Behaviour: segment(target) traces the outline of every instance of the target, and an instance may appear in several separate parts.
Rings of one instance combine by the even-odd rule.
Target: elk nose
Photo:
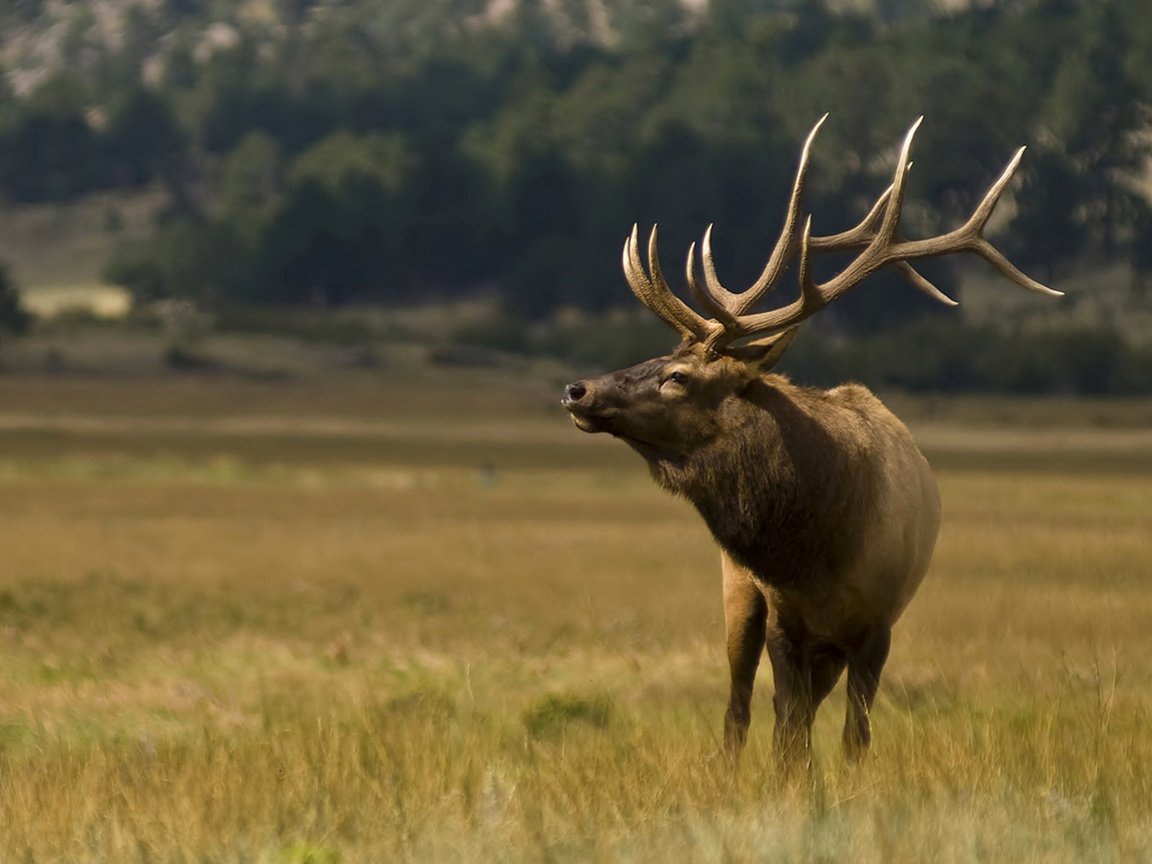
[[[566,405],[580,401],[587,393],[587,387],[581,382],[576,382],[566,386],[565,390],[565,394],[563,402]]]

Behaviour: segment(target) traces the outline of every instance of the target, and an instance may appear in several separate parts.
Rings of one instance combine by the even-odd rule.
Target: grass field
[[[898,629],[876,712],[874,757],[855,769],[838,754],[842,691],[820,712],[813,776],[786,782],[771,767],[771,679],[763,669],[749,749],[735,773],[715,753],[726,691],[717,552],[691,509],[661,493],[623,445],[571,429],[549,385],[480,375],[401,382],[385,371],[334,382],[0,377],[0,860],[89,862],[634,861],[1023,862],[1152,860],[1152,433],[1146,406],[904,404],[940,476],[946,517],[933,571]]]

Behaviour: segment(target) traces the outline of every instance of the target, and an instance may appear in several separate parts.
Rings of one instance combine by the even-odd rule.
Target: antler
[[[887,264],[894,264],[918,288],[943,304],[957,305],[912,267],[908,260],[957,252],[975,252],[1015,283],[1031,291],[1054,296],[1062,295],[1025,275],[981,235],[1001,195],[1016,170],[1025,148],[1021,147],[963,226],[941,235],[914,241],[904,240],[898,232],[912,141],[923,117],[914,123],[903,140],[893,183],[881,194],[861,223],[837,235],[811,236],[811,216],[807,217],[799,237],[796,228],[812,142],[828,115],[824,115],[814,126],[803,147],[782,232],[759,279],[740,294],[726,290],[717,277],[711,247],[711,225],[704,234],[701,255],[706,285],[701,286],[695,277],[695,244],[690,245],[685,272],[690,291],[713,319],[707,319],[692,310],[672,293],[661,273],[656,248],[657,232],[654,226],[649,241],[649,274],[645,273],[639,257],[636,226],[624,247],[624,269],[631,287],[642,302],[677,329],[686,340],[702,342],[708,349],[718,351],[736,339],[753,336],[768,338],[796,326]],[[778,284],[781,275],[798,251],[800,255],[800,296],[790,304],[770,311],[747,315],[748,311]],[[809,260],[814,252],[857,250],[861,252],[842,272],[822,284],[812,281]]]
[[[657,241],[658,227],[654,225],[649,238],[649,268],[646,274],[640,258],[638,248],[638,227],[634,224],[631,234],[626,240],[623,252],[623,270],[633,292],[643,304],[678,331],[686,341],[714,342],[724,332],[724,328],[715,322],[705,319],[681,301],[672,291],[663,277],[657,254]]]

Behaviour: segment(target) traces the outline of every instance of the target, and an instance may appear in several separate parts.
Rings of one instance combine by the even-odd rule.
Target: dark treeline
[[[619,274],[618,249],[631,223],[660,221],[668,271],[711,221],[727,279],[736,285],[755,276],[777,230],[802,137],[824,110],[833,113],[818,143],[808,200],[818,234],[849,226],[888,182],[895,145],[915,116],[928,115],[918,139],[905,225],[909,233],[941,230],[961,220],[1021,142],[1029,145],[1013,217],[999,238],[1017,262],[1049,281],[1088,261],[1131,264],[1137,293],[1152,268],[1152,213],[1136,184],[1149,153],[1148,113],[1152,100],[1152,37],[1143,0],[1005,0],[958,12],[926,14],[924,3],[888,0],[865,12],[834,11],[819,1],[715,0],[702,7],[671,0],[520,0],[509,5],[478,0],[281,1],[274,22],[201,0],[168,0],[130,9],[114,48],[74,34],[81,63],[65,65],[19,96],[5,92],[0,110],[0,193],[10,202],[65,201],[105,187],[161,188],[166,202],[148,242],[124,245],[108,264],[107,275],[142,299],[176,296],[207,303],[339,304],[437,299],[479,290],[496,291],[511,315],[539,320],[563,305],[595,310],[630,302]],[[851,295],[831,315],[841,329],[868,332],[922,315],[928,302],[901,284],[882,279],[872,290]],[[6,27],[35,14],[36,3],[0,2]],[[928,268],[943,288],[954,287],[949,263]]]

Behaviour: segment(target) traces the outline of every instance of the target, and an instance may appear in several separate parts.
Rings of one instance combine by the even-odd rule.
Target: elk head
[[[963,225],[939,236],[907,241],[898,233],[912,141],[923,118],[917,120],[904,138],[893,181],[858,225],[837,235],[813,236],[811,215],[798,224],[812,141],[828,115],[824,115],[808,135],[802,151],[782,231],[760,277],[743,292],[731,292],[720,283],[713,260],[710,225],[702,240],[703,285],[697,280],[694,242],[687,255],[686,280],[693,296],[709,317],[699,314],[674,294],[664,278],[657,254],[657,229],[654,225],[649,238],[647,271],[641,262],[636,225],[623,248],[623,268],[632,291],[643,304],[681,334],[681,344],[670,354],[610,374],[569,384],[562,401],[578,427],[586,432],[608,432],[625,440],[649,459],[675,459],[701,447],[733,423],[723,407],[780,360],[800,324],[885,265],[895,265],[917,289],[947,305],[958,305],[912,267],[911,260],[957,252],[975,252],[1014,283],[1039,294],[1061,295],[1025,275],[983,237],[983,231],[1001,195],[1016,170],[1025,148],[1021,147]],[[778,285],[783,273],[798,255],[800,294],[793,302],[770,311],[752,312],[753,307]],[[841,272],[824,282],[814,281],[809,264],[815,253],[857,251],[857,255]]]

